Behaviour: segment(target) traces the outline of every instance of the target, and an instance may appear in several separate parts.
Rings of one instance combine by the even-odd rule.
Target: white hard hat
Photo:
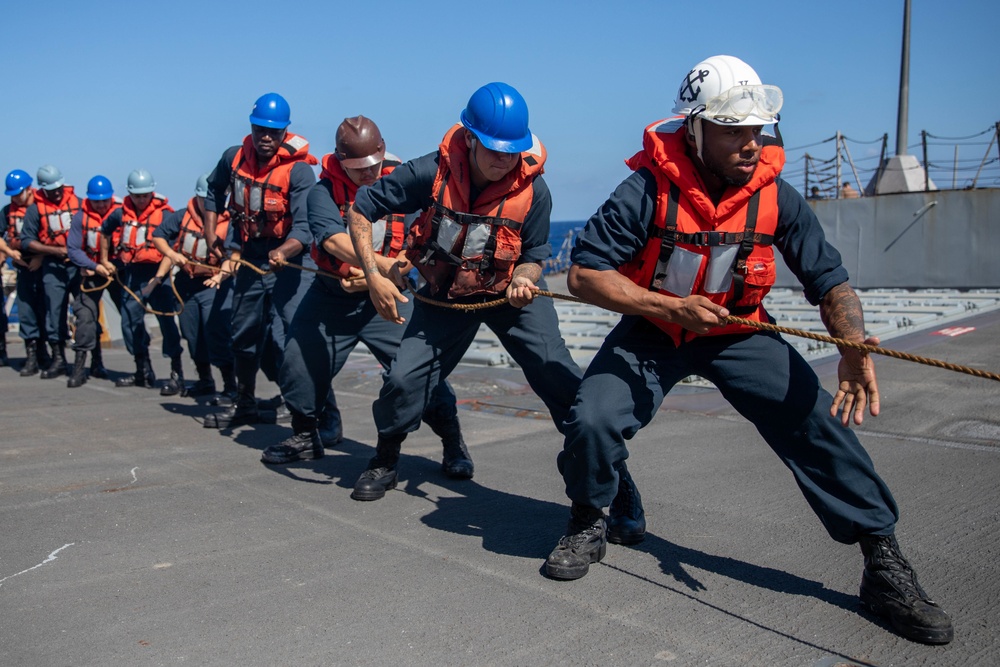
[[[718,54],[697,64],[683,79],[675,99],[674,114],[701,118],[720,125],[765,125],[775,123],[784,99],[778,86],[763,85],[755,70],[739,58]]]

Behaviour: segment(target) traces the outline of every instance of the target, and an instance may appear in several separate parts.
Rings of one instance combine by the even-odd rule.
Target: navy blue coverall
[[[280,377],[281,391],[292,414],[293,429],[300,432],[314,428],[320,416],[321,402],[331,403],[331,383],[359,342],[363,341],[384,369],[389,369],[400,343],[404,328],[379,316],[366,291],[348,292],[343,289],[339,280],[318,274],[304,297],[290,327]],[[309,224],[317,245],[322,249],[322,242],[335,234],[348,234],[347,225],[330,191],[330,180],[323,179],[312,188],[308,198]],[[453,419],[457,416],[455,393],[443,379],[433,389],[424,416],[430,425]],[[412,312],[412,302],[396,306],[400,315],[409,320]]]
[[[852,430],[828,413],[833,400],[799,352],[774,333],[699,336],[676,347],[669,336],[643,317],[623,316],[587,369],[566,425],[564,449],[557,459],[571,501],[598,509],[609,505],[618,489],[617,470],[629,454],[625,443],[652,420],[670,387],[688,375],[698,375],[712,382],[741,415],[748,419],[793,475],[804,496],[833,539],[852,544],[862,535],[891,535],[898,517],[897,504]],[[656,208],[656,179],[647,169],[639,169],[621,184],[580,233],[572,257],[573,264],[598,271],[617,270],[645,246]],[[778,178],[778,221],[774,244],[802,284],[808,301],[816,306],[830,289],[848,280],[838,252],[827,243],[820,224],[800,193]]]
[[[431,399],[431,391],[451,373],[471,345],[481,324],[486,324],[517,364],[521,367],[530,386],[546,405],[556,426],[560,429],[575,396],[582,372],[570,355],[559,332],[557,316],[551,299],[537,299],[522,309],[507,305],[472,311],[443,308],[417,301],[409,318],[397,354],[372,409],[379,437],[403,436],[418,429],[422,415]],[[438,156],[437,152],[406,162],[372,185],[359,188],[354,207],[369,220],[377,220],[390,213],[414,213],[433,205],[432,190],[438,167]],[[541,262],[552,254],[548,239],[552,196],[541,176],[533,182],[534,197],[521,230],[522,251],[518,263]],[[464,300],[468,302],[495,300],[496,296]],[[472,202],[480,194],[471,192]],[[537,286],[546,289],[542,279]]]
[[[193,276],[183,269],[174,274],[174,285],[184,304],[184,308],[178,318],[181,333],[188,345],[189,354],[197,366],[210,364],[220,368],[233,365],[231,328],[232,306],[232,281],[222,281],[218,290],[204,285],[204,281],[212,274],[197,274]],[[172,248],[179,236],[185,211],[181,210],[165,215],[161,223],[153,232],[153,237],[164,239]]]

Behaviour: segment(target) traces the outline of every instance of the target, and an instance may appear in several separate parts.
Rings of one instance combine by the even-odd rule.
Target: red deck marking
[[[949,327],[931,333],[934,335],[939,335],[953,337],[961,335],[975,330],[975,327]]]

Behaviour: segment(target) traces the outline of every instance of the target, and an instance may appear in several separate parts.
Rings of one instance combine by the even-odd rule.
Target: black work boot
[[[36,351],[37,355],[37,362],[39,369],[46,369],[51,363],[51,357],[48,351],[47,342],[43,339],[37,339]]]
[[[609,542],[624,545],[633,545],[642,542],[645,536],[646,528],[645,516],[640,494],[623,461],[618,471],[619,475],[619,482],[618,491],[609,508],[607,524],[607,538]]]
[[[119,378],[115,383],[116,387],[144,387],[153,388],[155,384],[155,376],[147,352],[139,352],[134,358],[136,369],[135,374]]]
[[[894,629],[904,637],[912,641],[930,644],[947,644],[953,639],[953,626],[949,615],[930,599],[917,581],[916,574],[901,552],[894,535],[882,536],[866,536],[859,539],[865,565],[860,590],[860,601],[875,614],[887,618]]]
[[[280,443],[266,448],[262,453],[261,461],[268,464],[283,464],[301,460],[318,459],[324,457],[324,448],[317,429],[294,434]]]
[[[376,448],[376,454],[370,461],[367,468],[361,475],[355,484],[351,497],[356,500],[363,501],[371,501],[380,499],[385,496],[386,491],[396,488],[397,482],[396,466],[398,462],[402,442],[406,435],[389,437],[379,436]]]
[[[51,379],[66,374],[67,366],[65,355],[65,343],[61,342],[52,344],[52,355],[50,364],[43,370],[40,377],[43,379]]]
[[[222,391],[209,402],[213,405],[225,406],[232,405],[235,401],[237,393],[237,383],[233,365],[223,365],[219,367],[223,382]]]
[[[67,381],[67,387],[72,388],[76,388],[82,386],[87,380],[87,369],[86,365],[87,351],[83,350],[79,350],[75,352],[75,358],[71,376]]]
[[[223,412],[206,416],[204,423],[205,428],[225,429],[245,425],[260,423],[260,415],[255,395],[256,376],[257,370],[253,360],[243,360],[236,363],[235,370],[237,385],[235,402]]]
[[[37,351],[38,339],[25,339],[25,343],[26,357],[25,362],[20,371],[20,377],[26,377],[34,375],[39,372],[39,367],[37,355]]]
[[[90,377],[96,379],[109,379],[110,376],[103,364],[103,356],[99,342],[91,353]]]
[[[459,421],[456,415],[440,420],[436,419],[427,422],[431,427],[435,434],[441,438],[443,447],[442,469],[446,476],[455,479],[472,479],[474,474],[474,465],[461,432]]]
[[[4,337],[0,338],[0,367],[5,367],[9,365],[9,360],[7,350],[7,346],[5,338],[6,331],[2,331],[4,332],[0,332]],[[0,303],[0,307],[4,307],[1,301]]]
[[[318,422],[318,430],[322,444],[326,448],[334,448],[343,442],[343,430],[341,418],[339,410],[326,409],[322,413]],[[293,417],[293,427],[295,421]]]
[[[170,376],[166,383],[160,388],[160,395],[165,396],[171,396],[179,394],[185,387],[183,375],[183,366],[181,356],[171,358],[171,371]]]
[[[602,510],[574,503],[571,509],[571,514],[566,533],[559,541],[557,546],[546,560],[545,569],[547,576],[563,580],[576,580],[586,575],[591,563],[599,562],[605,556],[607,543],[605,518]]]
[[[209,396],[215,394],[216,386],[212,377],[211,366],[208,362],[196,362],[196,368],[199,379],[184,390],[184,395],[188,397]]]

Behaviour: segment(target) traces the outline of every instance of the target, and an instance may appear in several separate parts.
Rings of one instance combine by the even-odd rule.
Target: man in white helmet
[[[710,380],[759,433],[792,472],[808,503],[835,541],[860,544],[865,559],[860,598],[869,609],[885,617],[900,634],[915,641],[942,645],[953,638],[952,620],[921,589],[893,534],[899,514],[893,497],[848,424],[861,424],[867,407],[873,417],[879,413],[879,398],[873,361],[863,352],[842,348],[837,394],[831,398],[803,358],[777,335],[723,320],[730,315],[763,323],[770,319],[761,302],[775,280],[774,247],[803,285],[807,299],[817,306],[830,335],[859,343],[878,344],[878,338],[866,338],[862,308],[836,250],[827,243],[817,219],[800,194],[779,178],[785,157],[780,145],[764,141],[763,127],[777,122],[782,102],[781,90],[762,83],[753,68],[733,56],[715,56],[696,65],[682,80],[672,117],[652,124],[644,132],[643,149],[626,162],[634,171],[589,221],[574,247],[568,285],[573,293],[592,303],[624,314],[588,368],[566,424],[564,450],[557,459],[572,506],[568,530],[546,561],[546,574],[557,579],[580,579],[606,552],[604,509],[617,492],[617,470],[629,455],[625,443],[652,420],[669,389],[685,376],[698,375]]]

